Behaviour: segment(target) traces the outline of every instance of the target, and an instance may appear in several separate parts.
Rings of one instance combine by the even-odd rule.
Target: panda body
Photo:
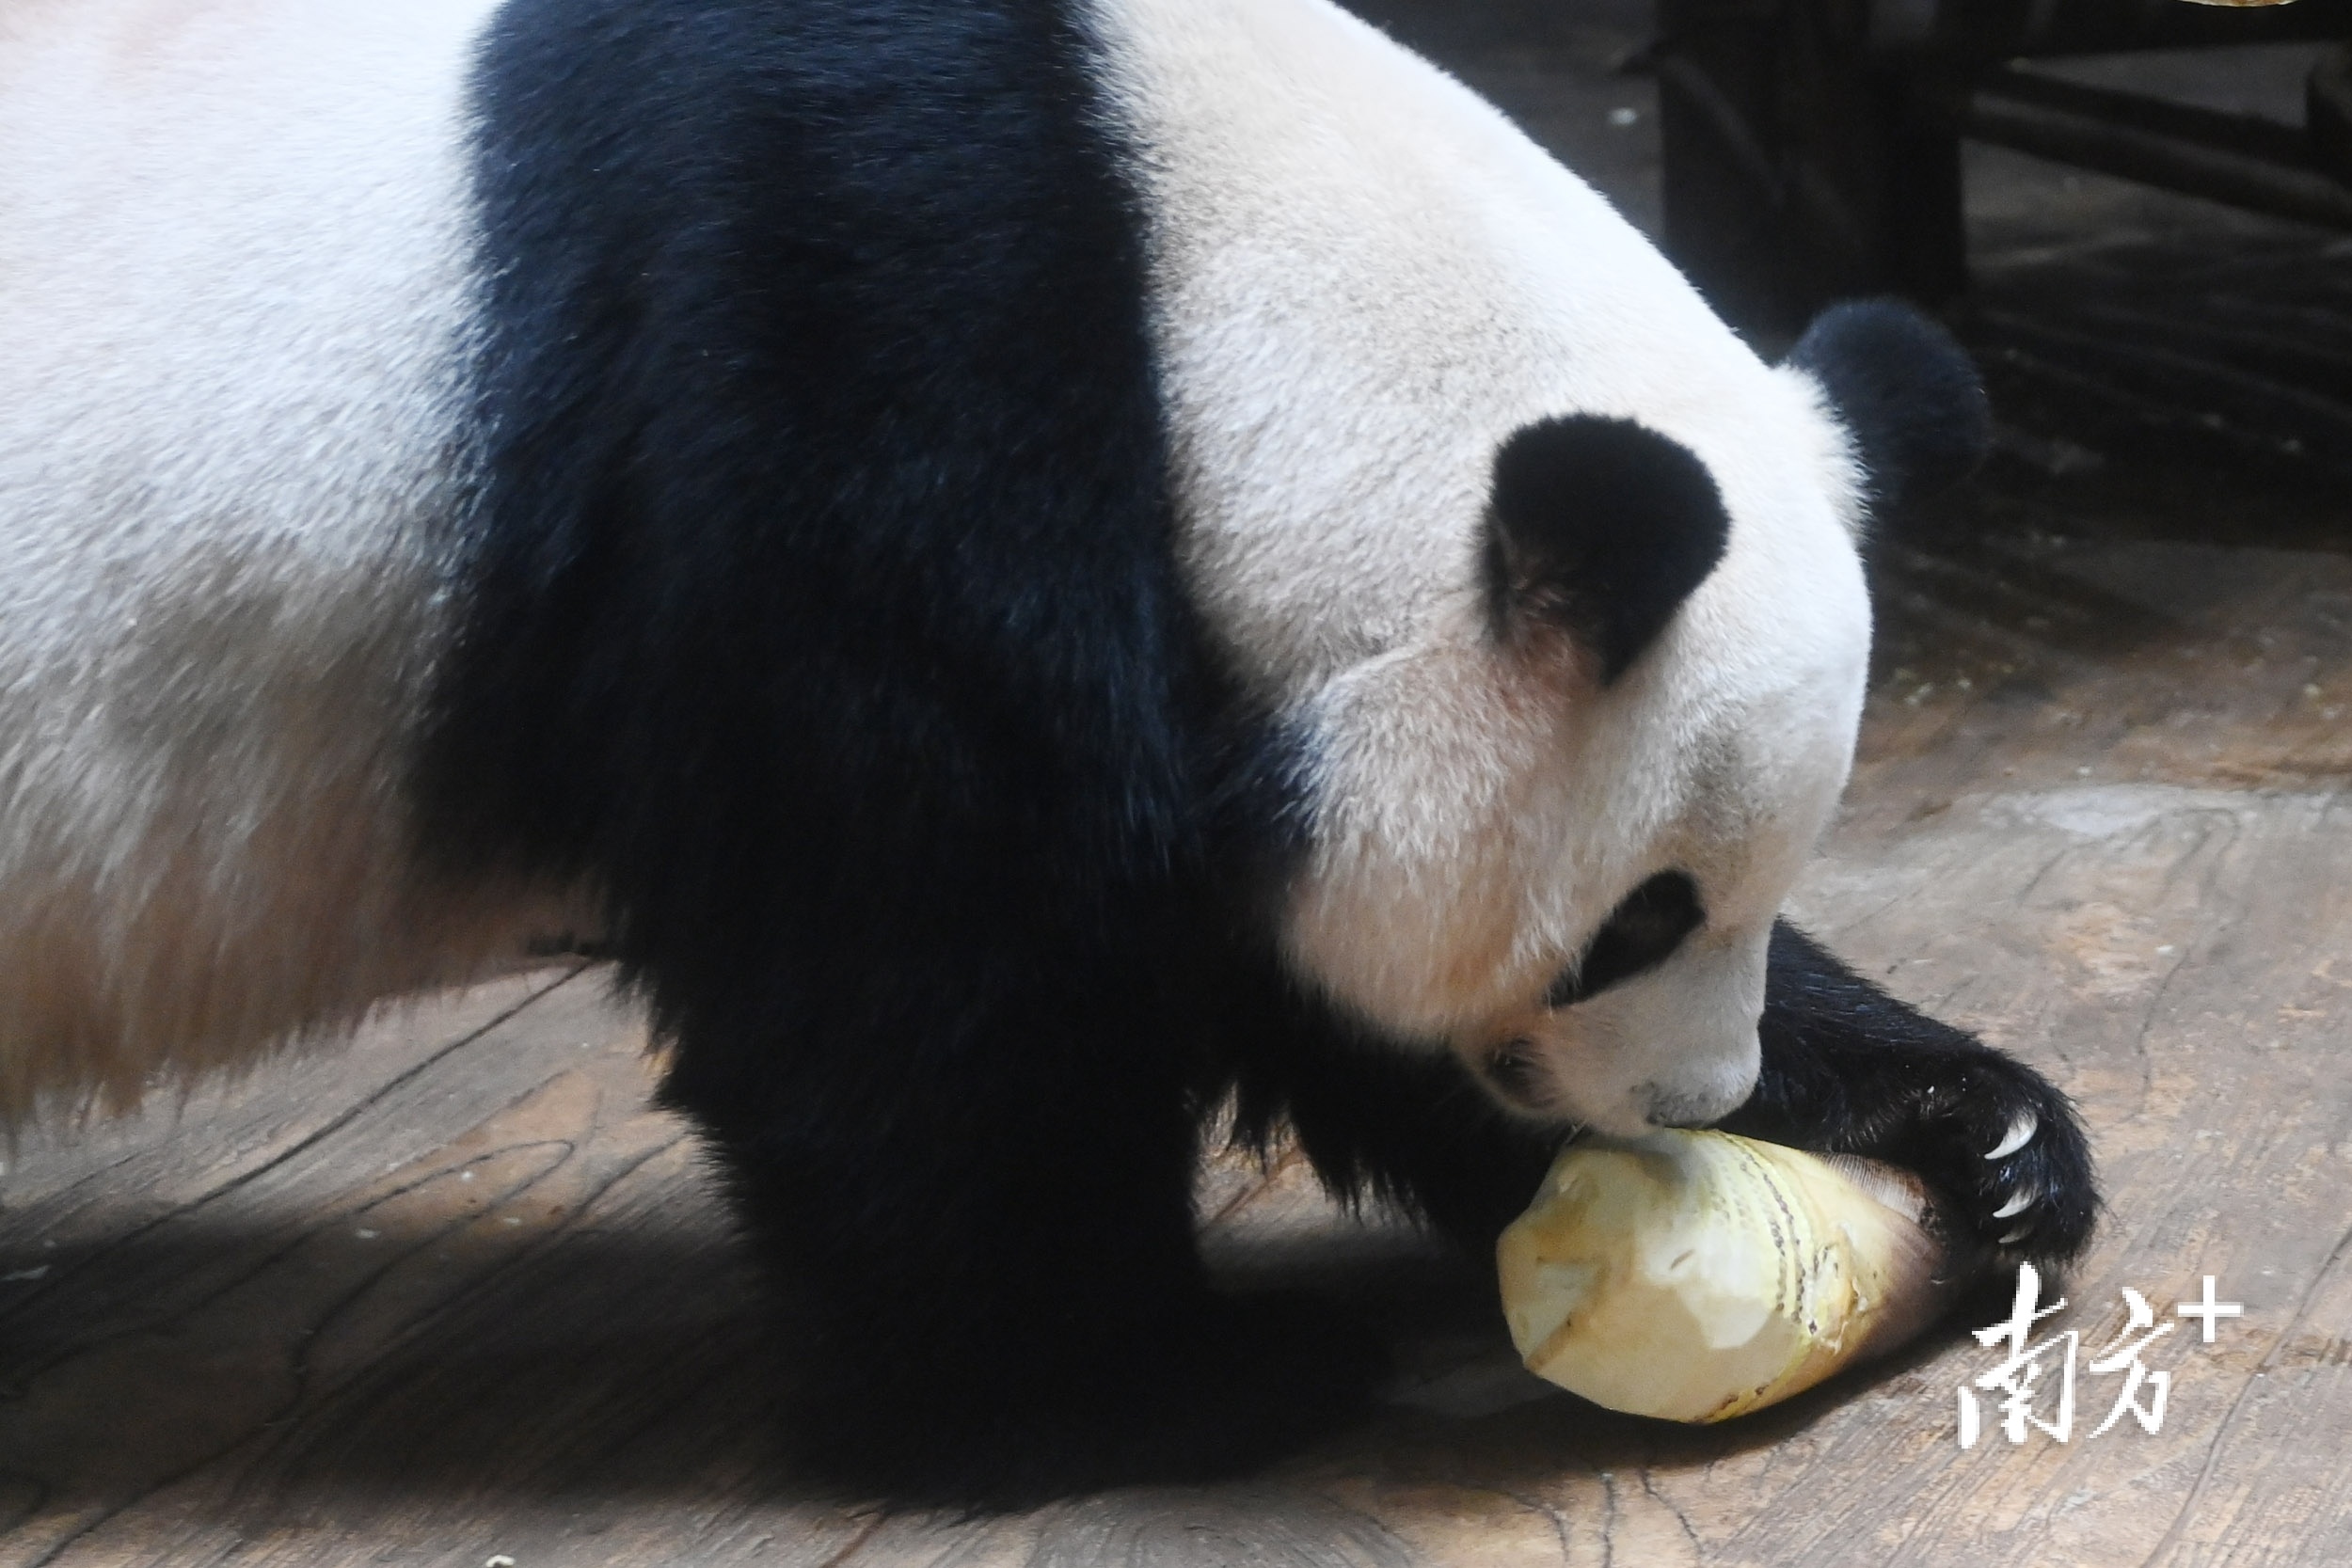
[[[1451,81],[1325,5],[1189,6],[1137,0],[1093,13],[1105,105],[1139,142],[1151,361],[1167,411],[1178,573],[1231,671],[1320,763],[1321,843],[1409,846],[1414,853],[1320,864],[1292,889],[1291,947],[1308,975],[1410,1038],[1486,1035],[1585,939],[1686,798],[1696,728],[1675,719],[1711,700],[1756,725],[1708,643],[1735,643],[1820,722],[1794,750],[1837,758],[1852,724],[1867,621],[1849,534],[1859,512],[1840,433],[1808,381],[1763,367],[1608,205]],[[346,1022],[378,998],[464,976],[540,928],[592,925],[564,878],[421,864],[408,770],[480,517],[468,515],[490,407],[473,393],[485,256],[471,214],[467,71],[496,7],[458,2],[354,18],[288,2],[262,8],[60,8],[17,44],[7,106],[37,158],[19,169],[11,463],[13,736],[32,752],[8,878],[37,982],[12,989],[5,1103],[98,1086],[127,1102],[154,1072],[225,1062],[302,1029]],[[1476,596],[1477,551],[1494,450],[1515,428],[1565,409],[1635,418],[1700,451],[1743,525],[1658,667],[1612,712],[1562,700],[1557,673],[1495,657]],[[1769,645],[1794,606],[1813,614],[1811,667]],[[1749,1014],[1770,900],[1744,920]],[[1533,756],[1575,747],[1616,763],[1545,768]],[[1694,1043],[1685,1019],[1636,1032]]]
[[[1378,1355],[1317,1307],[1218,1295],[1193,1251],[1188,1185],[1202,1109],[1234,1091],[1248,1130],[1288,1119],[1334,1186],[1394,1198],[1475,1243],[1519,1204],[1569,1121],[1621,1130],[1741,1113],[1768,1132],[1953,1168],[1987,1212],[2031,1186],[2042,1257],[2078,1246],[2090,1212],[2079,1134],[2039,1078],[1867,989],[1773,918],[1845,776],[1869,632],[1853,536],[1892,475],[1947,465],[1982,413],[1944,340],[1884,309],[1828,322],[1786,366],[1762,364],[1609,206],[1452,81],[1320,0],[418,0],[357,10],[322,0],[42,0],[0,32],[0,1114],[103,1099],[344,1028],[384,999],[480,973],[548,931],[597,932],[675,1049],[664,1093],[707,1133],[810,1355],[794,1398],[818,1468],[897,1499],[983,1505],[1247,1465],[1355,1406]],[[1970,1084],[1927,1130],[1906,1107],[1947,1080]],[[1901,1051],[1941,1065],[1849,1093]]]
[[[12,150],[0,191],[0,1113],[21,1121],[40,1100],[132,1101],[156,1078],[237,1063],[294,1033],[348,1024],[379,997],[464,977],[548,915],[420,872],[400,773],[416,739],[436,645],[447,640],[448,560],[464,500],[467,344],[478,310],[462,127],[465,63],[487,4],[185,6],[79,0],[12,8],[0,40],[0,139]]]

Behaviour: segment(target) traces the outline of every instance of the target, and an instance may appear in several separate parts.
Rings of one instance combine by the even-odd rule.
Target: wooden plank
[[[135,1223],[105,1242],[49,1249],[39,1228],[59,1203],[5,1214],[0,1259],[51,1259],[0,1318],[0,1460],[8,1520],[0,1562],[321,1562],[378,1560],[470,1561],[555,1538],[597,1542],[586,1561],[658,1533],[674,1548],[729,1541],[746,1527],[711,1481],[754,1476],[764,1497],[774,1476],[756,1393],[766,1380],[756,1303],[718,1204],[675,1118],[647,1110],[643,1028],[588,981],[505,983],[373,1029],[341,1069],[320,1065],[110,1133],[83,1173],[72,1146],[28,1147],[21,1164],[55,1195],[79,1195],[145,1168],[195,1169],[169,1205],[124,1186]],[[168,1134],[206,1147],[211,1127],[171,1127],[209,1112],[230,1133],[266,1128],[238,1158],[192,1167]],[[788,1532],[805,1545],[861,1528],[833,1510],[818,1510]],[[691,1496],[691,1520],[660,1498]]]
[[[780,1369],[716,1196],[678,1123],[647,1109],[641,1028],[586,978],[511,981],[382,1025],[351,1055],[298,1064],[79,1144],[36,1141],[19,1152],[0,1228],[0,1273],[48,1270],[0,1289],[0,1563],[219,1564],[706,1562],[1836,1563],[2330,1563],[2352,1556],[2352,1460],[2318,1434],[2352,1433],[2352,1094],[2338,1058],[2352,963],[2352,819],[2323,767],[2330,734],[2305,713],[2352,672],[2352,567],[2334,558],[2137,542],[2043,547],[1981,640],[1948,635],[1982,560],[1899,550],[1887,596],[1934,592],[1892,635],[1935,634],[1945,662],[1890,667],[1877,688],[1851,809],[1804,888],[1801,913],[1898,990],[1985,1030],[2058,1076],[2094,1125],[2114,1207],[2065,1320],[2101,1346],[2119,1329],[2125,1284],[2169,1310],[2211,1273],[2247,1312],[2208,1349],[2177,1330],[2148,1355],[2175,1377],[2163,1431],[1957,1448],[1953,1391],[1986,1357],[1963,1338],[1721,1430],[1687,1431],[1597,1413],[1518,1372],[1498,1330],[1488,1279],[1393,1225],[1356,1225],[1332,1212],[1299,1164],[1215,1166],[1202,1183],[1210,1256],[1235,1284],[1331,1288],[1389,1328],[1404,1364],[1384,1416],[1326,1449],[1235,1486],[1117,1494],[986,1523],[874,1517],[807,1496],[776,1463],[761,1393]],[[2113,1381],[2084,1380],[2083,1430],[2104,1418]]]

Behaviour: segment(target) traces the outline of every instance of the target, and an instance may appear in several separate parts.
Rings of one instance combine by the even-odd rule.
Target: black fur
[[[2031,1260],[2055,1276],[2082,1253],[2099,1205],[2088,1145],[2070,1102],[2030,1068],[1889,996],[1784,922],[1771,942],[1759,1082],[1748,1104],[1722,1124],[1727,1130],[1823,1153],[1860,1153],[1920,1172],[1938,1188],[1962,1254],[2000,1261]],[[1344,1028],[1295,1003],[1286,1022],[1248,1042],[1240,1065],[1245,1135],[1261,1136],[1288,1115],[1316,1167],[1339,1193],[1398,1204],[1481,1256],[1532,1196],[1548,1164],[1571,1134],[1504,1114],[1452,1058],[1406,1055],[1350,1036]],[[2000,1162],[1984,1159],[2024,1110],[2038,1117],[2037,1135]],[[2020,1192],[2033,1200],[2007,1218],[1994,1215]],[[1279,1009],[1264,1006],[1253,1016],[1275,1020]]]
[[[1706,919],[1694,883],[1689,874],[1675,871],[1657,874],[1637,886],[1609,915],[1575,964],[1559,977],[1546,996],[1546,1006],[1556,1009],[1583,1001],[1661,965]]]
[[[1509,637],[1530,622],[1549,623],[1577,637],[1596,657],[1603,683],[1614,682],[1654,640],[1678,607],[1719,562],[1728,543],[1729,520],[1710,472],[1688,448],[1632,421],[1579,415],[1544,420],[1513,433],[1496,457],[1486,562],[1489,606],[1499,635]]]
[[[2070,1101],[2037,1072],[1970,1036],[1894,1000],[1784,922],[1772,932],[1761,1036],[1764,1069],[1751,1101],[1722,1125],[1732,1131],[1820,1151],[1859,1153],[1917,1171],[1951,1200],[1947,1216],[1967,1241],[1994,1259],[2030,1260],[2055,1275],[2078,1257],[2090,1240],[2099,1203],[2089,1146]],[[1987,1160],[2020,1115],[2032,1114],[2039,1130],[2022,1148],[1999,1161]],[[1995,1212],[2021,1194],[2030,1201],[2011,1216],[1995,1218]]]
[[[1229,1006],[1219,1037],[1236,1092],[1236,1135],[1244,1145],[1263,1148],[1289,1127],[1330,1192],[1349,1204],[1380,1203],[1419,1218],[1475,1255],[1489,1255],[1496,1236],[1531,1201],[1549,1164],[1575,1130],[1544,1126],[1506,1112],[1450,1053],[1403,1049],[1372,1037],[1301,992],[1269,963],[1229,992]]]
[[[1047,0],[512,0],[485,41],[476,81],[489,335],[480,374],[485,482],[423,787],[436,834],[476,861],[589,879],[606,894],[615,951],[676,1050],[666,1093],[710,1133],[750,1225],[797,1306],[806,1460],[848,1488],[909,1501],[997,1506],[1127,1480],[1200,1478],[1248,1466],[1349,1409],[1377,1368],[1375,1348],[1293,1303],[1229,1303],[1209,1291],[1190,1234],[1202,998],[1218,993],[1242,847],[1216,842],[1219,806],[1264,739],[1222,717],[1221,684],[1176,578],[1134,198],[1081,37]]]
[[[508,0],[484,45],[475,84],[486,311],[476,426],[483,490],[453,551],[459,617],[419,783],[427,835],[458,865],[586,880],[605,895],[612,949],[675,1051],[665,1094],[705,1128],[791,1311],[803,1462],[845,1489],[903,1502],[995,1508],[1121,1481],[1199,1479],[1248,1467],[1358,1408],[1380,1367],[1379,1347],[1325,1307],[1212,1292],[1194,1248],[1189,1187],[1201,1112],[1236,1082],[1253,1127],[1287,1113],[1333,1182],[1414,1206],[1458,1235],[1488,1237],[1525,1198],[1560,1135],[1505,1118],[1453,1063],[1373,1050],[1279,979],[1252,897],[1277,873],[1302,772],[1271,727],[1238,706],[1179,587],[1128,150],[1093,96],[1088,47],[1056,0]],[[1518,445],[1497,480],[1510,581],[1565,595],[1612,672],[1623,670],[1722,550],[1721,504],[1690,453],[1633,426],[1566,420]],[[1881,1126],[1883,1064],[1858,1060],[1861,1113],[1815,1084],[1861,1050],[1849,996],[1803,990],[1778,1012],[1801,1069],[1772,1102],[1848,1132]],[[1941,1159],[1943,1120],[1927,1117],[1914,1151]]]
[[[1991,408],[1970,358],[1947,330],[1903,302],[1883,299],[1842,303],[1821,311],[1790,352],[1787,360],[1820,382],[1850,433],[1868,479],[1870,507],[1880,514],[1929,496],[1963,480],[1983,461],[1991,443]]]

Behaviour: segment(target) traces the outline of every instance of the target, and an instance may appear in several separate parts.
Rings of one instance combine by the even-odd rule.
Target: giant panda
[[[593,932],[669,1046],[664,1095],[705,1132],[799,1343],[789,1420],[814,1475],[893,1501],[994,1508],[1122,1481],[1201,1479],[1259,1464],[1361,1406],[1381,1351],[1331,1303],[1220,1294],[1196,1254],[1189,1182],[1207,1115],[1232,1104],[1245,1136],[1289,1125],[1335,1191],[1390,1201],[1485,1246],[1568,1135],[1709,1123],[1911,1164],[1954,1194],[1959,1224],[2001,1256],[2057,1266],[2084,1244],[2095,1197],[2069,1104],[2028,1069],[1888,999],[1776,917],[1850,767],[1870,627],[1856,540],[1872,515],[1969,466],[1985,417],[1968,367],[1940,330],[1885,303],[1832,310],[1780,364],[1760,360],[1611,207],[1450,78],[1318,0],[28,0],[0,28],[0,1085],[13,1122],[337,1035],[387,998],[468,978],[546,932]]]

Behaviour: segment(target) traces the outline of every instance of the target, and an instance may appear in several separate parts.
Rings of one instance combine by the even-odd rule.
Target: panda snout
[[[1740,1108],[1751,1093],[1752,1084],[1740,1084],[1735,1092],[1729,1089],[1702,1092],[1677,1092],[1653,1084],[1641,1085],[1635,1092],[1635,1100],[1644,1105],[1644,1116],[1651,1127],[1662,1129],[1692,1129],[1708,1127]]]

